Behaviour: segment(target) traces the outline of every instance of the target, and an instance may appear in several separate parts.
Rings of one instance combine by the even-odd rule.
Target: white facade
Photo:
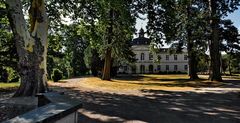
[[[132,46],[132,48],[133,51],[136,55],[136,57],[135,57],[137,60],[135,64],[130,66],[124,67],[124,72],[129,73],[151,73],[170,72],[174,72],[172,71],[181,72],[187,72],[188,70],[188,64],[187,53],[186,51],[182,51],[184,52],[180,54],[170,54],[164,51],[156,54],[150,52],[149,47],[148,45],[136,45]],[[158,58],[160,55],[161,60],[159,61],[158,62]]]
[[[130,65],[126,65],[122,66],[119,70],[119,72],[124,73],[138,73],[136,74],[143,73],[152,73],[171,72],[184,72],[184,73],[188,71],[188,63],[187,52],[185,48],[182,53],[176,54],[170,54],[166,51],[169,49],[165,48],[163,50],[163,48],[159,50],[159,53],[151,53],[150,50],[150,46],[149,48],[150,41],[149,39],[144,37],[144,32],[141,28],[139,35],[139,37],[135,39],[133,39],[133,43],[132,50],[136,55],[135,57],[137,61],[134,64]],[[160,60],[157,59],[161,58],[160,59]]]

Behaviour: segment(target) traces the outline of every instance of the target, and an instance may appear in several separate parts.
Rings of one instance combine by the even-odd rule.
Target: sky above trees
[[[238,10],[234,11],[234,12],[229,14],[228,17],[225,18],[232,20],[234,24],[234,26],[236,26],[240,32],[240,20],[239,22],[240,18],[240,7],[238,7]],[[147,21],[146,17],[147,19],[147,16],[146,15],[142,15],[144,16],[140,16],[146,19],[141,20],[143,19],[137,19],[136,27],[137,31],[141,29],[139,28],[144,28],[142,29],[146,30]],[[137,37],[137,35],[133,36],[136,37]]]

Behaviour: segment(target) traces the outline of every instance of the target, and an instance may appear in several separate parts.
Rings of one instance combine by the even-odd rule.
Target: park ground
[[[49,82],[51,89],[62,92],[74,98],[81,100],[83,103],[83,108],[79,110],[79,122],[84,123],[103,123],[107,122],[144,123],[190,123],[240,123],[240,76],[230,77],[224,77],[224,82],[210,82],[207,80],[207,76],[200,76],[201,79],[194,81],[189,81],[187,75],[139,75],[137,76],[120,76],[109,81],[104,81],[96,77],[86,76],[85,77],[63,80],[57,83]],[[6,85],[1,92],[1,99],[5,99],[11,96],[12,91],[6,91]],[[13,84],[9,90],[14,90],[16,85]]]

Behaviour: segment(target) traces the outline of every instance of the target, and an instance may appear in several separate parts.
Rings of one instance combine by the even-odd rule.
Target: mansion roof
[[[150,39],[148,38],[143,37],[139,37],[134,39],[133,38],[132,45],[150,45]]]
[[[134,39],[133,38],[132,45],[150,45],[150,41],[151,42],[149,38],[144,37],[144,31],[141,27],[139,34],[139,37]]]

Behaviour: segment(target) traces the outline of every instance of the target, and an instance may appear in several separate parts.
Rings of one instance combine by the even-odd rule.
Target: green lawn
[[[0,89],[12,88],[17,87],[21,84],[19,82],[15,82],[7,83],[0,82]]]

